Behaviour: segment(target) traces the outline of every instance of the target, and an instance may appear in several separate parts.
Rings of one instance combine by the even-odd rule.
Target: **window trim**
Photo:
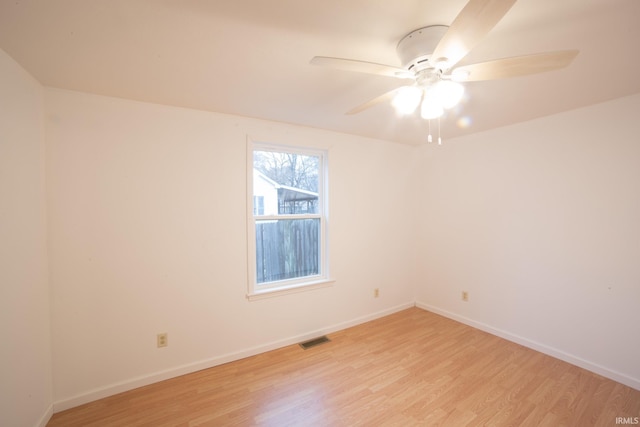
[[[328,150],[290,145],[259,142],[247,137],[246,167],[247,185],[247,210],[247,297],[250,301],[327,287],[331,286],[336,281],[330,278],[329,267],[328,173]],[[254,151],[269,151],[293,153],[310,156],[316,156],[320,158],[318,189],[318,214],[289,214],[261,216],[257,217],[254,212],[253,171]],[[271,282],[264,284],[257,284],[255,227],[257,220],[266,220],[275,219],[279,220],[294,219],[299,220],[312,218],[320,220],[320,257],[319,264],[320,274],[316,275]]]

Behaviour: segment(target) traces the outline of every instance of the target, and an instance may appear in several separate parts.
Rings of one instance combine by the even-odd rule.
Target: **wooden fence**
[[[276,281],[319,274],[320,242],[319,243],[320,219],[288,219],[273,221],[256,221],[256,259],[257,283]]]

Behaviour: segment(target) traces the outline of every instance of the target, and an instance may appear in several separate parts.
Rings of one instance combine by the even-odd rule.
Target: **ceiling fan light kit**
[[[442,65],[442,61],[438,61],[436,65],[431,61],[433,52],[439,42],[448,30],[449,26],[435,25],[413,31],[402,38],[397,47],[397,53],[404,67],[410,72],[414,73],[415,85],[402,87],[396,92],[392,104],[398,114],[402,115],[413,114],[421,104],[421,117],[428,120],[440,117],[444,114],[444,110],[452,108],[460,102],[464,93],[464,87],[460,84],[446,79],[438,66]]]
[[[413,80],[413,84],[400,87],[375,98],[351,110],[346,114],[356,114],[379,103],[391,100],[391,104],[399,115],[413,114],[420,105],[420,116],[426,120],[438,119],[438,129],[445,110],[455,107],[461,100],[464,94],[464,87],[461,82],[499,79],[526,75],[555,70],[568,66],[579,52],[575,49],[500,59],[458,67],[455,65],[476,46],[502,18],[517,0],[470,0],[450,25],[434,25],[420,28],[409,33],[400,40],[396,49],[402,67],[393,66],[349,59],[326,57],[313,57],[311,64],[353,71]],[[428,140],[432,140],[429,122]]]

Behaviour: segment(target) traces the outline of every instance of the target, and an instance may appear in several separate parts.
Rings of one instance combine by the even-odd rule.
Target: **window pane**
[[[253,197],[254,203],[254,215],[264,215],[264,197],[262,196],[255,196]]]
[[[319,213],[319,175],[320,157],[295,153],[264,151],[255,150],[253,161],[253,189],[254,211],[255,215],[304,214],[314,214]],[[257,206],[258,200],[262,201],[261,206]]]
[[[320,255],[320,219],[290,219],[288,220],[264,221],[256,220],[256,261],[257,283],[269,282],[296,278],[315,275],[319,275]]]

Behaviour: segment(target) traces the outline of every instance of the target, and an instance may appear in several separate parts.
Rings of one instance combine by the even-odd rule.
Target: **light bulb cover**
[[[444,112],[442,105],[441,105],[439,97],[435,94],[433,90],[430,90],[425,92],[425,93],[421,107],[421,117],[424,119],[429,120],[437,118],[441,116]]]
[[[439,99],[440,104],[443,108],[448,109],[452,108],[460,102],[464,93],[464,86],[459,83],[447,80],[440,80],[434,87],[435,96]]]
[[[413,113],[419,105],[423,95],[423,91],[419,87],[413,86],[405,86],[398,89],[398,90],[392,102],[392,106],[395,108],[396,112],[402,115]]]

